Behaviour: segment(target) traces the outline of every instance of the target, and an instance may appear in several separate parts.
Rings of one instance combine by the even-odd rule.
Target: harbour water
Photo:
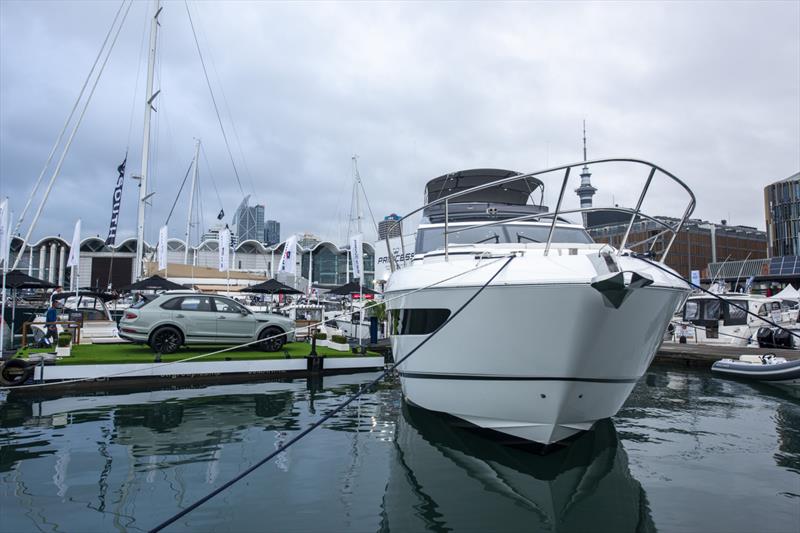
[[[397,381],[382,385],[268,464],[169,528],[173,531],[655,531],[799,532],[800,528],[800,401],[777,389],[716,378],[706,371],[654,367],[645,375],[620,413],[566,446],[544,456],[527,447],[504,443],[460,426],[454,420],[404,405]],[[3,531],[137,531],[151,528],[265,456],[370,379],[370,373],[305,380],[47,399],[10,399],[0,407],[0,512]]]

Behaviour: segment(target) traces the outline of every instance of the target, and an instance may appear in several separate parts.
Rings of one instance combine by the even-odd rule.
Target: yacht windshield
[[[551,226],[545,226],[518,224],[504,224],[485,227],[465,227],[461,229],[456,226],[451,226],[448,240],[450,244],[507,243],[545,243]],[[444,247],[444,226],[439,227],[421,228],[417,233],[415,254],[421,254]],[[594,242],[583,228],[572,228],[555,226],[552,242],[588,244]]]

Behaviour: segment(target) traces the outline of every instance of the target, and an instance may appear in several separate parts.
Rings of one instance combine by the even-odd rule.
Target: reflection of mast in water
[[[404,405],[395,436],[396,451],[390,469],[390,476],[383,501],[381,530],[421,530],[426,528],[464,530],[523,530],[655,531],[644,490],[631,475],[626,454],[619,441],[611,420],[600,421],[594,430],[581,436],[564,448],[543,456],[500,443],[451,424],[450,418]]]
[[[778,405],[774,417],[776,431],[778,438],[778,446],[779,450],[774,456],[775,461],[778,466],[792,470],[800,475],[800,455],[797,454],[800,449],[800,407],[796,404],[785,401]]]

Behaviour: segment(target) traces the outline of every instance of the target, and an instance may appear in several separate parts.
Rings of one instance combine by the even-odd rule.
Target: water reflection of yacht
[[[594,431],[581,435],[569,446],[544,456],[497,442],[453,425],[440,414],[430,412],[405,404],[395,432],[396,460],[392,462],[389,480],[384,498],[382,530],[415,531],[434,529],[461,531],[549,530],[554,531],[655,531],[644,489],[630,474],[627,457],[611,420],[605,420],[597,424]]]

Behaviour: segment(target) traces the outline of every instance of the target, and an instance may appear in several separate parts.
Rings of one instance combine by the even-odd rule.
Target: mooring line
[[[391,373],[436,335],[462,312],[506,267],[517,255],[513,254],[505,262],[479,289],[446,320],[435,330],[407,354],[383,372],[371,382],[360,387],[358,391],[331,411],[277,449],[238,475],[168,519],[151,529],[148,533],[157,533],[189,513],[236,483],[284,451],[307,435],[312,431],[337,414],[351,403],[362,395]]]
[[[634,253],[629,256],[638,259],[657,268],[662,271],[685,282],[689,285],[721,301],[763,321],[770,325],[780,329],[788,333],[795,338],[800,339],[800,335],[791,330],[757,314],[752,312],[748,309],[732,302],[700,286],[693,283],[689,280],[665,267],[638,254]]]
[[[133,369],[96,377],[74,379],[35,384],[11,386],[0,386],[0,390],[16,390],[66,385],[118,377],[137,372],[141,372],[141,369]],[[268,337],[206,353],[193,356],[179,360],[153,364],[150,368],[152,370],[224,353],[285,336],[287,332]],[[499,262],[506,257],[504,256],[435,282],[431,284],[385,300],[364,306],[364,310],[375,307],[435,286]],[[295,333],[319,326],[330,320],[350,315],[349,310],[322,321],[291,330]]]

